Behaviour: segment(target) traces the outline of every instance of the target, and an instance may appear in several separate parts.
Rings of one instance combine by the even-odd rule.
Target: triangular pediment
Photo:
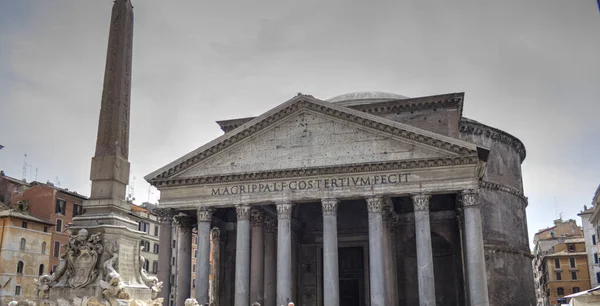
[[[146,179],[152,183],[168,180],[190,179],[199,177],[243,174],[290,169],[302,169],[361,164],[368,164],[406,160],[427,160],[477,155],[477,147],[473,144],[423,130],[410,126],[315,99],[310,96],[298,96],[275,108],[147,176]]]

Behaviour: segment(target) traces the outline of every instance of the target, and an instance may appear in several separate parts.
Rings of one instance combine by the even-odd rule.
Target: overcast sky
[[[465,91],[466,95],[463,115],[506,131],[523,140],[528,155],[523,165],[525,192],[529,199],[528,213],[530,240],[537,229],[551,225],[559,212],[566,218],[575,218],[584,205],[589,205],[600,178],[600,15],[596,0],[427,1],[421,0],[369,1],[306,0],[302,1],[185,1],[133,0],[135,16],[130,144],[131,177],[135,179],[135,202],[157,201],[159,191],[151,191],[142,177],[222,134],[215,120],[259,115],[301,92],[325,99],[342,93],[371,90],[393,92],[412,97]],[[21,179],[25,152],[28,158],[27,180],[50,181],[87,195],[90,191],[89,170],[95,144],[112,0],[57,1],[0,0],[0,146],[0,167],[9,175]]]

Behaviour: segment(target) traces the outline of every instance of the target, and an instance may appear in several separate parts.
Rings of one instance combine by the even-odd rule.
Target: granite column
[[[172,260],[172,251],[173,247],[172,243],[173,239],[172,234],[174,210],[167,208],[158,208],[153,210],[153,213],[157,215],[160,226],[159,237],[159,253],[158,280],[164,284],[160,293],[159,292],[159,297],[163,298],[163,305],[169,305],[171,288]]]
[[[385,285],[384,272],[383,239],[382,203],[384,198],[380,196],[372,196],[366,198],[368,211],[369,233],[369,252],[370,292],[371,306],[385,306]]]
[[[236,205],[237,223],[236,248],[235,284],[235,306],[245,306],[249,305],[250,269],[250,205]]]
[[[277,305],[288,305],[288,303],[292,302],[292,274],[291,237],[291,220],[292,204],[287,202],[285,203],[277,203],[278,227],[277,260]]]
[[[257,302],[262,306],[264,303],[264,229],[264,215],[260,211],[253,209],[251,213],[252,236],[251,241],[251,271],[250,294],[250,302],[253,303]]]
[[[276,229],[276,221],[268,217],[265,221],[265,231],[266,229],[264,245],[264,306],[277,306],[276,300],[277,296],[276,286],[277,268],[277,258],[276,235],[275,233]]]
[[[385,281],[386,299],[386,305],[397,305],[398,303],[395,293],[397,292],[397,284],[394,276],[397,272],[394,268],[394,264],[393,264],[395,251],[393,253],[392,246],[393,242],[392,237],[392,224],[394,220],[394,212],[390,198],[384,198],[382,209],[382,213],[384,236],[383,246],[384,250]]]
[[[188,216],[176,216],[175,221],[178,228],[177,247],[177,271],[192,271],[191,262],[192,230],[195,224],[195,220]],[[191,273],[176,273],[176,290],[175,305],[184,305],[186,299],[190,298],[191,294]]]
[[[340,305],[339,294],[339,276],[338,253],[337,220],[337,213],[338,199],[322,199],[323,221],[323,283],[324,305],[338,306]]]
[[[424,306],[436,306],[435,291],[435,286],[433,258],[430,226],[429,205],[430,195],[420,193],[412,195],[414,209],[415,219],[416,252],[417,256],[419,305]]]
[[[468,276],[469,298],[471,305],[476,306],[488,306],[489,302],[485,261],[483,237],[482,231],[481,210],[481,206],[479,200],[478,190],[463,190],[462,197],[464,217],[466,256],[466,263]]]
[[[211,271],[210,260],[210,242],[211,220],[214,209],[206,207],[202,207],[197,209],[197,241],[196,276],[195,297],[199,304],[208,304],[210,300],[209,296],[210,280],[209,276]]]

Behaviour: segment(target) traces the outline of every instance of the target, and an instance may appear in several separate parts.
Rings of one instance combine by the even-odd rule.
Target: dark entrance
[[[340,305],[349,306],[365,306],[364,262],[362,247],[346,247],[338,249],[339,279],[339,283]]]

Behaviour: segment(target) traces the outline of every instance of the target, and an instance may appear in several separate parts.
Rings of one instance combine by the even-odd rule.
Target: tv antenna
[[[27,155],[25,152],[24,156],[24,160],[22,172],[22,180],[25,181],[27,180],[27,166],[28,168],[27,159]]]

